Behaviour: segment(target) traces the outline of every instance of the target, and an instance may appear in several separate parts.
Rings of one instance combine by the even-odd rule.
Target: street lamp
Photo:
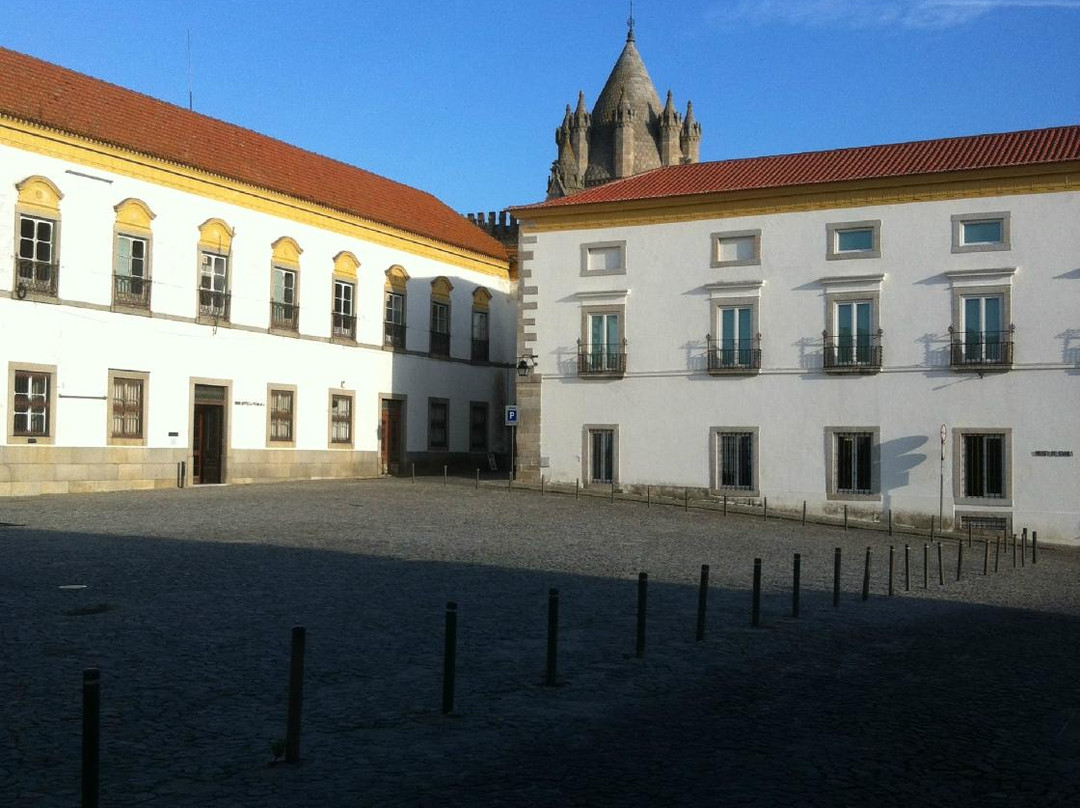
[[[521,378],[527,378],[531,373],[537,362],[536,358],[531,356],[521,356],[516,366],[517,375]]]

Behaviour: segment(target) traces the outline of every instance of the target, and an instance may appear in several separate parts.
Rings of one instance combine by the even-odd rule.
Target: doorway
[[[193,439],[192,448],[193,459],[192,466],[192,484],[218,484],[224,481],[224,467],[225,405],[227,393],[226,387],[196,384],[194,395]]]
[[[381,399],[380,430],[381,437],[380,458],[381,473],[385,475],[398,475],[401,471],[402,437],[402,401],[394,399]]]

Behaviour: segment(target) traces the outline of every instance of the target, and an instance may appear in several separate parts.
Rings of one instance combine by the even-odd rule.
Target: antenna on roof
[[[630,5],[630,17],[627,19],[628,29],[627,41],[634,41],[634,33],[633,31],[635,23],[633,15],[633,0],[630,0],[629,7]]]
[[[192,76],[191,55],[191,43],[190,28],[187,31],[187,58],[189,102],[189,110],[193,110]]]

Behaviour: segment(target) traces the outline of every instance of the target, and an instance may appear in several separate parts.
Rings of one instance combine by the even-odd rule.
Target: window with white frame
[[[330,438],[332,444],[349,444],[353,443],[352,426],[353,396],[348,394],[331,394],[331,431]]]
[[[17,272],[17,283],[34,292],[56,295],[55,237],[56,231],[56,222],[41,217],[19,214],[19,225]]]
[[[584,313],[585,342],[579,355],[579,370],[583,373],[622,373],[625,369],[625,344],[623,336],[623,311],[621,307],[616,310],[589,310]]]
[[[952,253],[958,253],[1003,250],[1011,249],[1011,216],[1009,212],[981,213],[955,215],[951,217],[952,227]]]
[[[715,490],[737,492],[750,496],[757,496],[757,428],[747,427],[724,428],[716,427],[711,429],[713,444],[711,448],[714,461],[713,486]]]
[[[386,291],[385,296],[384,327],[384,344],[388,347],[404,349],[406,344],[405,305],[405,294],[394,291]]]
[[[744,230],[721,232],[711,234],[712,246],[711,267],[721,267],[755,265],[760,264],[760,252],[761,230]]]
[[[827,462],[826,493],[830,499],[880,499],[879,442],[880,429],[876,427],[825,427]]]
[[[333,286],[332,336],[351,340],[355,338],[354,292],[355,288],[352,283],[334,278]]]
[[[450,309],[449,304],[437,301],[432,301],[431,306],[430,333],[430,353],[439,356],[449,356],[450,350]]]
[[[52,417],[51,419],[53,373],[15,370],[14,375],[13,422],[13,435],[21,437],[44,437],[51,435]]]
[[[626,245],[625,241],[613,241],[583,244],[581,248],[581,275],[601,275],[624,274],[626,270]]]
[[[228,267],[228,256],[204,251],[200,255],[200,316],[228,321],[229,317]]]
[[[294,413],[295,391],[287,389],[270,389],[269,440],[275,442],[293,443],[294,439]]]
[[[876,258],[881,256],[880,229],[880,220],[868,220],[856,222],[833,223],[827,224],[827,248],[826,259],[831,260],[854,258]]]
[[[112,415],[112,438],[134,440],[143,438],[144,404],[144,379],[113,375],[111,379],[112,387],[111,411]]]
[[[298,329],[297,280],[297,274],[296,270],[274,265],[272,269],[271,327],[281,329],[294,331]]]
[[[489,357],[489,312],[484,310],[474,308],[472,312],[472,331],[471,360],[476,361],[488,361]]]
[[[756,303],[730,303],[725,301],[716,305],[715,332],[717,336],[710,348],[709,365],[711,369],[748,368],[760,368],[760,355],[756,331]]]
[[[1006,291],[986,293],[974,290],[959,293],[959,322],[953,333],[953,365],[1006,365],[1012,363],[1012,333],[1007,321],[1008,295]]]
[[[115,263],[114,271],[115,279],[115,300],[116,304],[144,307],[149,303],[148,264],[148,239],[119,232],[116,236]]]

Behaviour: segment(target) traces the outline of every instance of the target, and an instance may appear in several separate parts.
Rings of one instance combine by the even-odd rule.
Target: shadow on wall
[[[887,512],[891,507],[891,498],[893,490],[905,488],[909,483],[910,472],[926,460],[928,455],[914,451],[927,444],[929,437],[922,435],[912,435],[893,439],[881,443],[879,448],[881,468],[889,470],[887,474],[882,474],[881,479],[882,502],[883,512]]]

